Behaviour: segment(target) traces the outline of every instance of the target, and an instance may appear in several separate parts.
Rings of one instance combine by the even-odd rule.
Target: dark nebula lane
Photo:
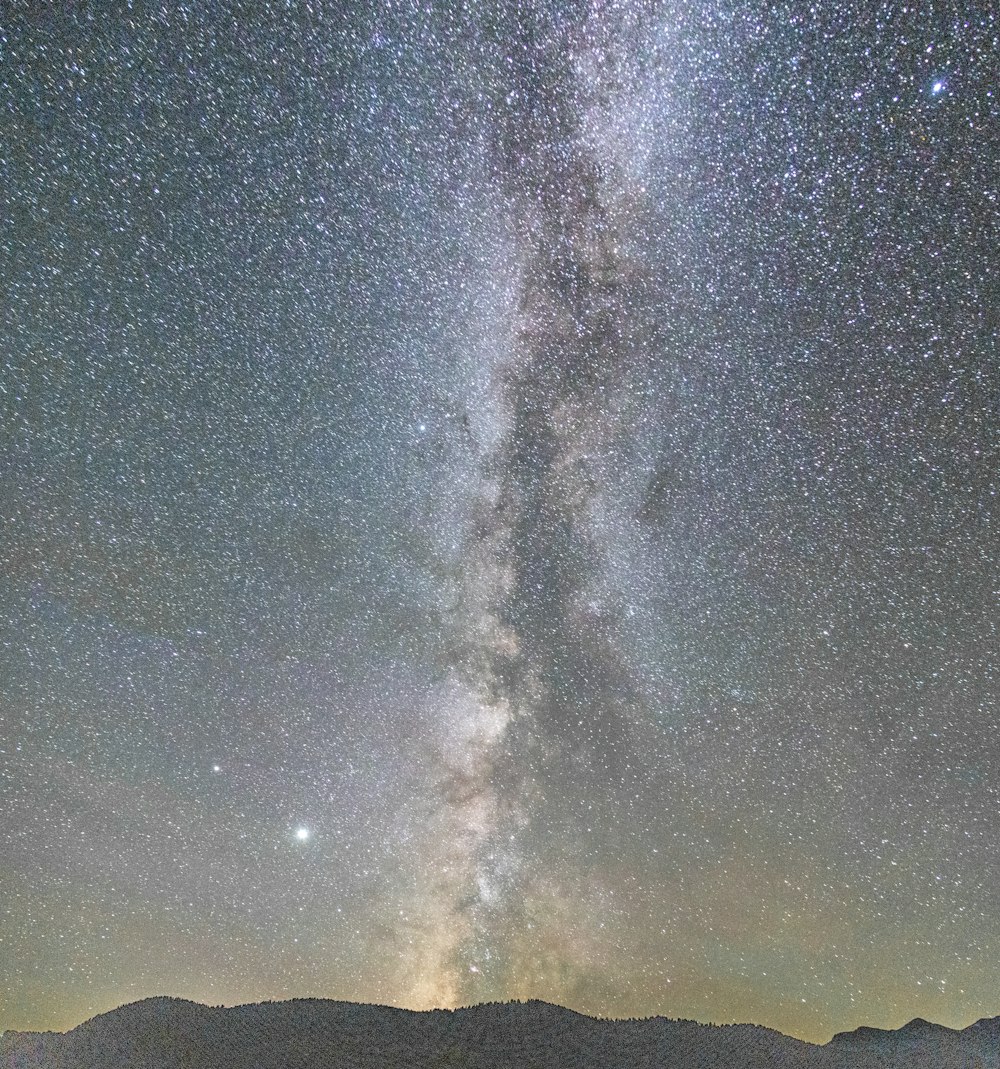
[[[0,434],[0,1029],[63,1029],[128,1000],[167,994],[214,1004],[313,996],[423,1008],[536,997],[598,1015],[753,1021],[808,1039],[921,1018],[958,1027],[999,1012],[1000,750],[996,741],[1000,396],[995,251],[1000,241],[999,23],[984,7],[568,0],[294,5],[36,5],[15,0],[0,11]]]

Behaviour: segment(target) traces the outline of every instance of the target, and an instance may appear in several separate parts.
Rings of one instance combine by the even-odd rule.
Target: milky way
[[[215,1003],[310,995],[423,1007],[536,996],[596,1014],[755,1021],[815,1040],[860,1024],[895,1026],[917,1015],[957,1026],[999,1010],[1000,751],[996,742],[1000,373],[997,345],[998,24],[972,8],[522,2],[161,8],[9,5],[0,22],[2,271],[0,532],[1,1027],[62,1028],[130,999],[168,993]]]

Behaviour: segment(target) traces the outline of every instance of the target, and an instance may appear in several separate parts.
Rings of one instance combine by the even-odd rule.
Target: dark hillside
[[[826,1046],[815,1046],[754,1025],[713,1026],[661,1018],[629,1021],[599,1020],[541,1002],[489,1004],[452,1011],[416,1012],[386,1007],[311,999],[220,1008],[167,997],[133,1003],[94,1018],[65,1034],[8,1032],[0,1037],[0,1069],[305,1069],[633,1069],[715,1069],[719,1067],[815,1067],[821,1069],[890,1069],[903,1066],[931,1069],[1000,1069],[1000,1019],[982,1020],[961,1032],[917,1020],[894,1032],[868,1028],[839,1034]]]

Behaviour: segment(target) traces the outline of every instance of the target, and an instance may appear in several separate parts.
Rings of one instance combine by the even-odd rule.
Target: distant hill
[[[222,1008],[171,998],[151,998],[102,1014],[65,1033],[6,1032],[0,1038],[0,1069],[398,1069],[688,1069],[778,1069],[895,1069],[1000,1069],[1000,1018],[985,1019],[959,1031],[916,1019],[895,1032],[867,1027],[839,1034],[824,1046],[813,1045],[752,1024],[716,1026],[658,1018],[623,1021],[599,1020],[542,1002],[490,1004],[455,1010],[414,1011],[317,999],[305,999]]]

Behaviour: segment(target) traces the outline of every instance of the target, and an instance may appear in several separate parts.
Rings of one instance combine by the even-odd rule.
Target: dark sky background
[[[306,995],[424,1007],[536,996],[594,1014],[760,1022],[815,1041],[863,1023],[894,1027],[917,1015],[956,1026],[1000,1011],[1000,754],[998,688],[1000,405],[998,225],[1000,23],[985,4],[544,1],[151,5],[5,2],[0,24],[0,1028],[65,1028],[123,1002],[162,993],[218,1004]]]

